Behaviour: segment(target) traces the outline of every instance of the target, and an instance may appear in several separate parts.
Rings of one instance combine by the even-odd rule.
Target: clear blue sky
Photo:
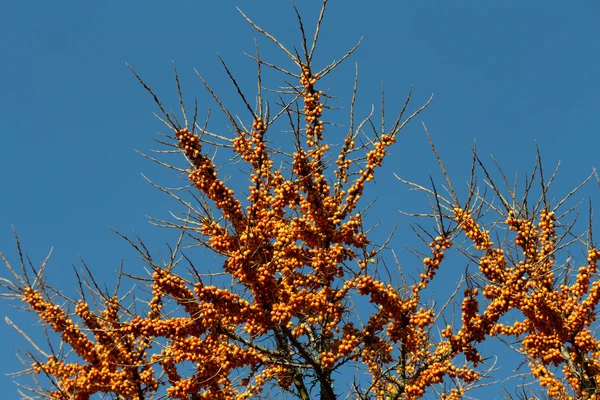
[[[109,225],[129,235],[135,231],[156,248],[173,239],[172,233],[150,226],[146,216],[169,218],[168,211],[180,211],[179,206],[145,182],[140,172],[163,184],[177,186],[184,183],[168,171],[161,169],[134,153],[157,148],[151,139],[164,128],[151,114],[158,110],[124,64],[132,65],[172,109],[177,108],[171,61],[176,61],[187,98],[198,97],[202,113],[212,104],[192,70],[196,67],[231,107],[245,117],[215,54],[219,52],[249,91],[254,91],[255,65],[241,54],[254,51],[253,38],[258,36],[236,12],[236,5],[288,46],[299,45],[294,13],[287,0],[230,1],[131,1],[81,2],[72,0],[59,2],[4,1],[0,6],[0,131],[0,248],[14,264],[18,263],[10,226],[14,224],[33,263],[39,263],[52,245],[55,250],[48,272],[49,281],[71,293],[76,285],[71,269],[83,257],[99,279],[110,285],[122,256],[127,270],[138,274],[144,266],[127,245],[108,229]],[[391,174],[424,183],[437,169],[419,122],[426,123],[457,183],[464,182],[469,173],[470,147],[475,139],[484,160],[493,154],[511,176],[531,170],[537,141],[549,170],[560,160],[562,165],[553,194],[562,196],[598,166],[600,89],[600,3],[592,0],[573,2],[543,1],[385,1],[330,0],[316,62],[320,67],[339,57],[363,35],[365,39],[351,61],[322,83],[340,97],[340,107],[349,94],[356,61],[361,75],[358,109],[364,116],[372,103],[379,103],[380,83],[385,82],[390,116],[413,85],[415,105],[435,93],[433,103],[401,137],[378,177],[379,203],[371,212],[372,220],[399,221],[401,226],[393,245],[415,244],[398,210],[422,210],[424,197],[409,193]],[[16,389],[4,375],[19,368],[13,347],[28,348],[19,335],[1,321],[0,380],[4,398],[17,398]],[[320,5],[319,0],[303,0],[297,4],[311,27]],[[30,332],[31,320],[2,301],[1,311]],[[280,59],[275,47],[261,39],[262,56]],[[220,117],[215,116],[212,130],[228,132]],[[598,187],[592,184],[582,195],[598,198]],[[334,118],[342,122],[348,108]],[[383,225],[382,238],[390,225]]]

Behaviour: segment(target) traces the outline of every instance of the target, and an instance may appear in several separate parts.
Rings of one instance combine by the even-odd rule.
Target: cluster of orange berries
[[[23,296],[23,301],[27,303],[38,315],[41,319],[51,326],[54,332],[62,333],[62,340],[70,345],[81,358],[88,362],[92,362],[97,359],[97,355],[95,351],[95,345],[66,314],[64,310],[58,305],[44,299],[41,293],[29,287],[27,287]]]
[[[302,149],[298,149],[293,155],[292,173],[302,178],[303,178],[309,175],[311,171],[309,167],[308,156],[306,152]]]
[[[452,246],[451,241],[441,236],[437,236],[429,245],[432,253],[431,257],[425,257],[422,261],[425,267],[425,273],[420,275],[421,281],[416,284],[412,290],[416,293],[420,290],[425,288],[430,280],[434,278],[436,272],[439,268],[441,263],[445,256],[444,252]]]
[[[397,141],[396,140],[395,137],[392,137],[384,133],[374,144],[374,149],[369,151],[366,156],[366,164],[359,178],[365,180],[363,181],[370,182],[374,177],[374,171],[376,167],[381,166],[384,159],[387,153],[387,148]]]
[[[462,366],[463,367],[458,367],[449,362],[448,361],[448,366],[449,370],[448,375],[451,377],[457,377],[465,382],[474,382],[480,380],[480,375],[474,370],[466,365]]]
[[[323,352],[320,354],[320,358],[321,366],[324,368],[332,368],[339,357],[331,351],[325,351],[327,352]]]
[[[564,365],[565,377],[575,392],[581,386],[583,377],[578,374],[574,375],[566,361],[563,351],[571,351],[572,347],[565,344],[570,339],[578,352],[570,354],[578,365],[590,364],[590,358],[581,359],[580,354],[584,355],[597,347],[598,343],[586,327],[595,319],[594,307],[577,301],[586,293],[593,293],[589,285],[589,273],[596,270],[594,264],[579,268],[576,281],[572,286],[561,285],[557,290],[553,290],[554,285],[553,274],[548,269],[547,264],[539,263],[534,267],[523,261],[513,273],[518,274],[527,271],[530,275],[529,281],[515,276],[507,280],[506,290],[512,291],[512,299],[519,297],[521,301],[512,303],[525,314],[526,320],[511,327],[496,325],[493,332],[516,336],[526,333],[526,337],[520,341],[531,359],[536,360],[531,366],[532,373],[547,390],[550,396],[566,396],[566,390],[563,383],[547,370],[546,365]],[[523,245],[526,255],[535,254],[532,246],[538,234],[538,257],[550,254],[544,247],[549,245],[553,247],[554,236],[553,213],[542,213],[541,221],[538,225],[539,231],[534,234],[529,224],[512,221],[517,228],[522,241],[516,244]],[[595,253],[587,260],[596,263],[595,250],[590,251]],[[528,288],[534,288],[532,292],[526,293]]]
[[[337,347],[337,359],[341,358],[353,352],[357,347],[361,341],[361,338],[355,334],[348,333],[340,339],[340,341]]]
[[[196,383],[194,379],[180,379],[175,382],[168,388],[166,392],[168,396],[175,399],[179,399],[183,400],[188,399],[190,394],[195,394],[201,390]]]
[[[408,385],[404,388],[408,399],[417,399],[422,397],[425,393],[427,387],[436,384],[441,383],[450,370],[447,362],[432,362]]]
[[[516,217],[514,211],[510,210],[505,222],[509,226],[509,230],[517,232],[517,234],[514,240],[515,245],[519,246],[523,250],[523,254],[527,259],[531,259],[535,257],[537,253],[537,247],[538,231],[532,221],[524,219],[520,219]]]
[[[191,289],[187,285],[184,279],[162,268],[157,268],[152,277],[154,281],[154,295],[156,296],[166,292],[171,298],[177,299],[178,303],[182,305],[188,314],[193,314],[196,308],[195,302],[189,301],[194,299],[194,295]]]
[[[262,119],[262,118],[257,116],[256,118],[255,116],[255,120],[252,125],[252,128],[257,135],[252,135],[254,136],[261,135],[265,133],[267,129],[267,125],[266,124]]]
[[[559,398],[563,399],[572,398],[567,395],[564,385],[555,378],[553,373],[547,370],[547,368],[542,364],[538,362],[531,362],[530,366],[533,376],[538,379],[540,385],[547,388],[547,393],[550,398]]]
[[[233,369],[248,367],[254,369],[261,359],[254,349],[244,349],[229,343],[223,335],[212,335],[202,339],[197,337],[188,337],[180,341],[174,341],[162,351],[162,360],[158,360],[167,374],[172,385],[167,391],[170,397],[187,399],[190,394],[196,395],[200,398],[222,398],[214,396],[224,395],[228,399],[238,395],[238,391],[233,388],[229,376]],[[176,364],[186,361],[196,363],[196,374],[184,380],[177,371]]]
[[[580,267],[575,281],[569,289],[570,292],[575,294],[578,298],[582,298],[586,293],[589,296],[584,300],[582,305],[584,305],[586,309],[594,309],[600,299],[600,281],[596,279],[592,284],[591,279],[596,275],[597,267],[597,263],[600,258],[600,250],[593,248],[588,251],[587,264],[588,265]]]
[[[464,297],[461,308],[461,317],[464,328],[472,325],[473,321],[476,317],[479,310],[479,305],[476,297],[478,294],[478,288],[467,288],[464,292]]]
[[[291,309],[292,311],[292,306],[289,304],[280,302],[273,305],[271,312],[271,321],[275,323],[280,325],[284,323],[287,325],[289,323],[292,316]]]
[[[369,371],[373,377],[374,382],[378,381],[377,377],[380,376],[383,366],[393,360],[392,354],[394,347],[388,342],[377,336],[369,336],[368,332],[366,332],[363,341],[363,347],[361,351],[360,356],[364,364],[368,367]],[[364,331],[368,331],[370,327],[372,329],[378,325],[378,322],[371,320]]]
[[[528,324],[520,321],[516,321],[511,325],[507,325],[499,323],[494,325],[493,330],[489,333],[492,335],[499,335],[512,336],[517,337],[525,333],[528,329]]]
[[[450,391],[450,393],[442,393],[440,396],[440,400],[462,400],[464,397],[465,392],[463,389],[455,388]]]
[[[429,309],[421,308],[409,317],[409,325],[412,327],[417,327],[422,329],[432,324],[433,322],[434,312]]]
[[[319,78],[318,74],[313,75],[309,67],[303,65],[300,80],[301,85],[304,87],[304,91],[302,95],[304,103],[304,110],[306,125],[307,144],[311,147],[315,145],[315,140],[319,141],[323,139],[323,121],[319,120],[323,111],[323,105],[320,101],[320,98],[323,92],[314,90],[315,84]]]
[[[353,184],[347,191],[346,204],[344,211],[340,216],[343,219],[349,213],[353,211],[361,197],[364,189],[365,183],[365,178],[362,174]]]
[[[200,142],[199,136],[190,132],[186,127],[177,131],[175,135],[179,142],[178,146],[183,149],[186,156],[191,160],[196,160],[200,156],[201,152],[202,146]]]
[[[232,144],[234,152],[240,155],[243,160],[249,162],[253,162],[255,157],[252,151],[252,143],[250,139],[243,133],[234,138]]]
[[[353,211],[361,197],[365,187],[365,183],[370,181],[374,178],[375,168],[381,166],[386,154],[386,149],[396,141],[395,137],[384,134],[378,138],[374,145],[374,149],[370,150],[366,155],[366,163],[356,180],[347,190],[346,203],[344,211],[340,216],[343,219],[349,213]],[[338,164],[338,177],[346,177],[346,171],[350,164],[345,161],[343,155]]]
[[[217,178],[216,167],[209,158],[201,154],[202,147],[198,135],[191,133],[186,127],[176,132],[176,137],[179,142],[179,147],[183,149],[185,154],[193,164],[195,169],[189,173],[188,179],[193,182],[196,187],[207,195],[214,202],[217,207],[223,211],[224,217],[239,227],[243,218],[241,206],[238,200],[233,197],[234,191],[226,187],[224,183]]]
[[[267,146],[263,139],[268,127],[261,117],[256,116],[252,126],[251,138],[247,139],[245,132],[241,132],[233,141],[233,149],[240,155],[242,159],[250,163],[257,177],[251,181],[256,184],[256,179],[261,177],[266,178],[270,176],[273,163],[267,153]]]
[[[353,161],[352,159],[348,159],[347,156],[351,149],[354,149],[355,143],[351,135],[347,135],[344,143],[336,161],[338,167],[335,172],[335,177],[344,183],[348,183],[348,170]]]
[[[356,278],[355,283],[359,294],[364,295],[370,294],[370,301],[383,307],[390,316],[397,316],[399,319],[407,310],[407,304],[400,297],[395,289],[390,285],[374,279],[371,276],[365,275]]]
[[[289,205],[294,207],[298,202],[298,193],[293,182],[288,181],[283,178],[280,171],[276,171],[273,181],[273,195],[271,199],[271,209],[272,213],[268,215],[269,220],[277,214],[279,217],[283,217],[285,207]]]
[[[479,259],[479,269],[489,281],[495,284],[501,284],[505,282],[507,275],[506,271],[507,261],[503,249],[497,248],[488,249],[488,252]]]
[[[482,230],[479,225],[474,219],[470,211],[457,207],[453,210],[455,218],[455,221],[459,223],[461,228],[467,237],[472,240],[476,250],[486,250],[492,247],[493,243],[490,239],[489,232]]]
[[[50,394],[58,398],[64,398],[64,393],[77,394],[78,398],[87,398],[95,393],[104,393],[111,392],[127,398],[143,400],[138,396],[142,387],[147,391],[156,391],[158,384],[154,377],[154,372],[150,365],[144,365],[146,347],[141,339],[136,339],[134,335],[128,335],[126,325],[121,324],[117,311],[119,307],[113,298],[105,298],[106,308],[97,315],[89,310],[89,305],[81,300],[76,303],[75,312],[93,333],[97,343],[92,342],[88,337],[61,308],[46,301],[38,291],[26,288],[23,298],[54,331],[62,334],[62,340],[69,345],[87,364],[71,363],[57,360],[54,356],[50,356],[46,362],[34,364],[34,372],[53,376],[59,390]]]
[[[388,147],[395,143],[396,141],[395,137],[389,136],[391,135],[384,134],[376,141],[374,145],[374,149],[368,152],[366,156],[367,163],[365,169],[367,171],[372,171],[376,166],[381,166],[386,154],[387,147]],[[372,179],[372,175],[370,174],[366,176],[366,180],[369,181]]]
[[[196,167],[188,176],[188,179],[194,183],[194,186],[207,195],[214,203],[216,207],[222,211],[224,217],[233,223],[237,227],[241,227],[241,222],[244,219],[241,206],[238,200],[234,196],[234,191],[226,186],[222,181],[217,178],[217,174],[215,170],[215,166],[209,158],[203,156],[197,160]]]
[[[547,255],[551,254],[554,249],[554,245],[557,237],[555,230],[555,213],[547,210],[543,209],[540,216],[540,220],[538,224],[538,227],[541,231],[539,238],[542,247],[541,251],[541,255]]]
[[[369,242],[365,234],[359,231],[362,227],[362,217],[360,213],[354,215],[351,215],[348,219],[340,228],[333,233],[333,240],[337,243],[343,243],[361,249],[365,249]],[[349,253],[354,254],[349,248],[345,250],[347,254]],[[339,217],[336,221],[339,221]],[[352,256],[351,259],[355,257]]]

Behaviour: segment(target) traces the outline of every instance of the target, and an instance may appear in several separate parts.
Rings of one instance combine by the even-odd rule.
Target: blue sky
[[[247,90],[254,91],[255,65],[241,53],[254,51],[253,39],[258,36],[236,11],[235,5],[290,47],[299,45],[294,13],[288,2],[272,0],[240,1],[149,1],[116,2],[3,2],[0,6],[0,116],[2,123],[0,142],[0,249],[14,264],[18,262],[10,225],[17,229],[24,247],[34,263],[40,263],[51,246],[55,249],[48,271],[49,281],[71,293],[75,287],[71,265],[79,265],[80,255],[90,265],[99,280],[110,285],[122,257],[129,272],[140,272],[144,265],[124,242],[108,229],[108,225],[127,234],[138,233],[152,246],[159,247],[173,240],[173,233],[149,225],[147,215],[167,219],[179,206],[145,182],[140,172],[164,185],[182,185],[180,178],[140,157],[134,150],[147,152],[156,147],[152,140],[163,127],[151,114],[158,110],[125,65],[126,61],[151,85],[168,107],[177,108],[171,61],[176,61],[187,100],[198,97],[201,113],[209,106],[215,109],[212,130],[229,132],[194,73],[195,67],[233,109],[247,118],[216,56],[220,53]],[[575,2],[384,1],[330,0],[315,62],[322,67],[340,56],[363,36],[363,44],[337,74],[330,75],[322,84],[340,97],[334,103],[344,108],[333,119],[344,122],[356,61],[360,69],[359,115],[366,115],[372,103],[379,104],[380,84],[385,82],[388,113],[393,116],[412,84],[415,106],[435,93],[431,106],[402,134],[373,187],[380,199],[370,214],[373,221],[384,220],[381,237],[396,219],[401,225],[393,244],[399,247],[415,243],[399,210],[410,211],[423,210],[424,197],[411,193],[393,178],[393,173],[424,184],[438,170],[419,122],[426,123],[452,176],[460,184],[468,178],[473,140],[485,161],[493,153],[510,176],[532,170],[536,142],[549,169],[562,162],[553,193],[560,198],[598,166],[600,89],[600,4],[591,0]],[[16,398],[16,391],[5,374],[19,369],[13,346],[27,348],[26,343],[7,325],[0,327],[3,344],[0,348],[0,384],[8,398]],[[318,13],[320,1],[307,0],[298,5],[310,27]],[[32,320],[2,302],[1,311],[29,331]],[[266,59],[282,60],[275,46],[260,38],[261,53]],[[580,196],[598,197],[598,185],[590,185]],[[282,77],[274,73],[269,79],[274,83]]]

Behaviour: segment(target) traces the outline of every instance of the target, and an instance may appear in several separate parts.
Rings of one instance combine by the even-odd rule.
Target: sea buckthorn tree
[[[224,68],[247,110],[246,118],[234,115],[203,78],[199,77],[228,120],[231,134],[215,133],[198,120],[197,106],[188,114],[175,70],[181,109],[179,117],[167,111],[147,84],[133,72],[153,97],[171,134],[162,144],[185,158],[186,166],[154,160],[187,176],[189,196],[160,187],[186,207],[185,215],[161,223],[182,233],[165,259],[156,260],[141,240],[124,237],[139,252],[151,272],[146,276],[121,272],[121,277],[149,287],[149,298],[133,298],[101,288],[88,268],[79,276],[80,298],[66,298],[44,281],[45,262],[31,273],[22,254],[20,271],[2,257],[12,276],[1,280],[6,295],[24,303],[62,344],[48,350],[22,332],[32,346],[24,373],[36,381],[24,398],[77,399],[222,399],[287,398],[332,400],[346,398],[371,399],[463,398],[493,373],[493,365],[479,347],[482,342],[498,337],[520,354],[531,370],[527,373],[549,398],[597,399],[600,370],[600,345],[593,329],[600,292],[597,268],[600,252],[593,244],[591,232],[578,236],[567,221],[572,209],[562,210],[579,187],[557,203],[549,200],[548,189],[555,176],[545,181],[539,156],[523,193],[497,184],[475,152],[468,190],[464,199],[457,194],[438,156],[447,192],[405,181],[430,197],[431,213],[415,215],[431,221],[420,234],[427,250],[419,256],[417,278],[394,285],[380,273],[386,246],[371,242],[360,201],[401,130],[430,103],[410,109],[410,93],[391,123],[385,121],[383,96],[380,122],[371,113],[362,120],[355,118],[356,80],[351,100],[347,133],[340,142],[328,135],[329,94],[321,90],[319,82],[353,53],[356,47],[329,65],[321,66],[314,56],[326,7],[324,0],[311,40],[296,9],[302,40],[298,51],[292,51],[242,13],[243,18],[290,59],[293,69],[270,63],[257,52],[251,57],[257,66],[258,88],[251,101],[223,61]],[[456,292],[438,305],[424,294],[440,268],[444,268],[450,248],[454,257],[467,259],[472,269],[463,276],[456,274]],[[212,156],[215,146],[230,152],[247,173],[247,192],[235,190]],[[217,254],[221,272],[211,276],[186,255],[183,244],[191,242]],[[572,252],[575,246],[584,246],[586,258],[578,267],[557,261],[559,252]],[[284,76],[285,87],[266,92],[260,81],[265,70]],[[278,146],[270,139],[280,124],[285,124],[285,146]],[[532,201],[534,181],[542,187],[538,198]],[[478,186],[476,175],[484,174],[486,191]],[[354,305],[362,302],[374,304],[362,308],[359,316]],[[457,304],[458,315],[446,311]]]

